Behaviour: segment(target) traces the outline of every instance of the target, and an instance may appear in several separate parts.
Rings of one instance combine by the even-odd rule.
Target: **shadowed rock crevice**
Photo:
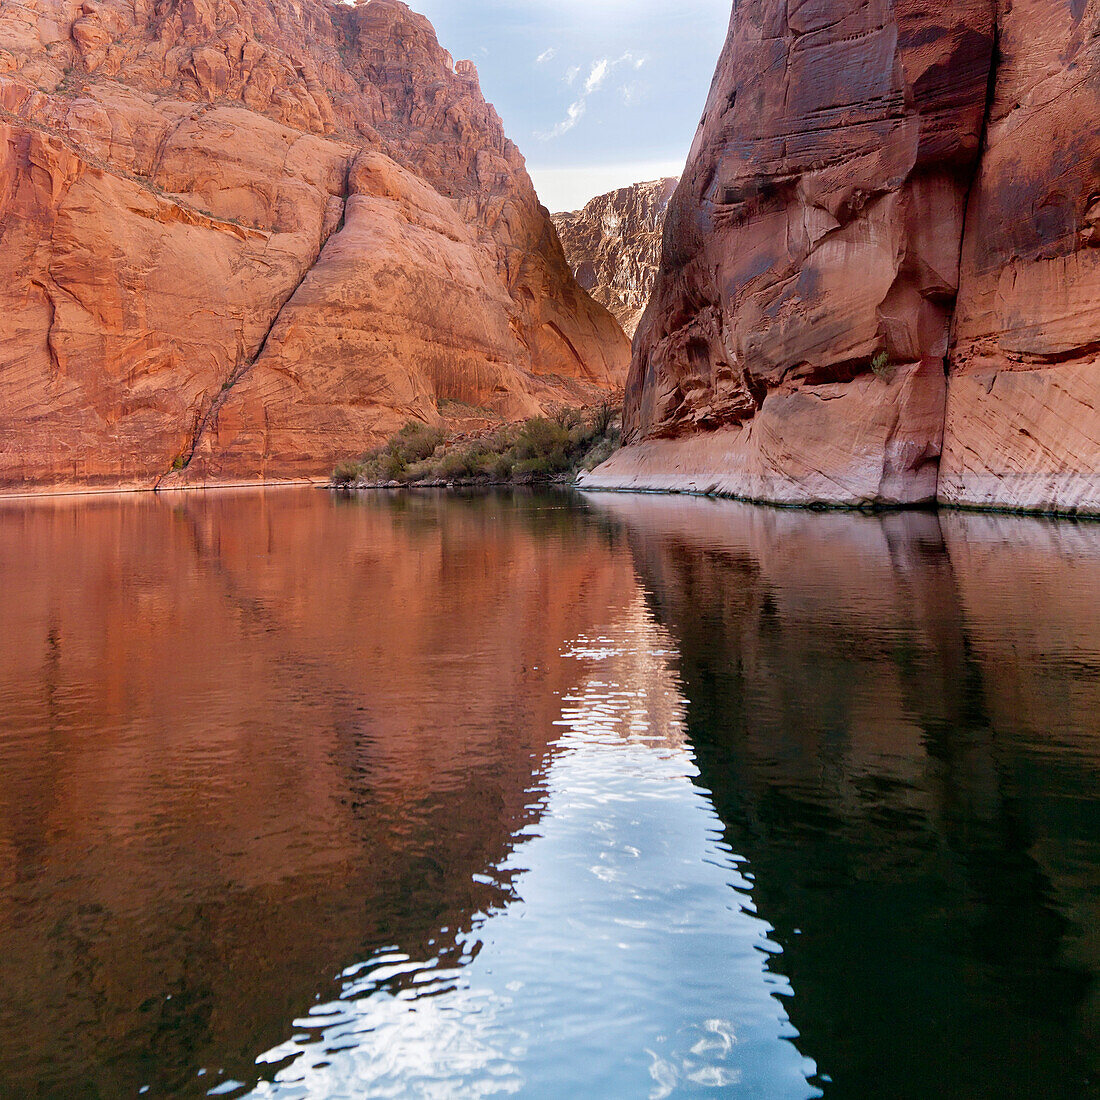
[[[346,221],[346,212],[353,162],[349,159],[345,174],[338,221],[331,225],[322,226],[322,235],[317,252],[296,284],[279,307],[254,353],[243,359],[224,382],[211,401],[207,410],[196,423],[190,445],[182,455],[174,461],[173,466],[155,482],[154,489],[160,489],[167,478],[183,474],[191,464],[208,430],[215,429],[220,411],[229,399],[233,388],[245,378],[256,363],[263,355],[270,337],[288,304],[293,300],[319,259],[332,236],[342,230]]]

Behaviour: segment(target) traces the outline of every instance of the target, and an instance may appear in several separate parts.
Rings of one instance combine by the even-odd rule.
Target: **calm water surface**
[[[1100,526],[976,516],[798,514],[703,500],[557,495],[333,497],[315,490],[0,503],[0,1096],[533,1097],[1100,1097]]]

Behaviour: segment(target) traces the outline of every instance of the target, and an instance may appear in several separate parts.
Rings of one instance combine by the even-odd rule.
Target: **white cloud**
[[[542,65],[548,62],[556,56],[557,50],[555,47],[550,47],[542,52],[536,59],[536,64]]]
[[[570,130],[578,123],[585,113],[586,107],[586,100],[582,97],[568,107],[566,118],[555,125],[551,131],[537,135],[543,140],[548,140],[562,135]]]
[[[610,64],[609,60],[605,58],[593,64],[591,71],[585,83],[585,93],[590,94],[599,89],[606,77],[609,70]]]
[[[566,117],[554,126],[552,130],[535,134],[539,139],[545,141],[558,137],[574,128],[586,112],[588,97],[599,91],[603,86],[611,73],[620,66],[628,65],[638,71],[645,63],[645,59],[627,51],[613,61],[605,57],[593,62],[584,84],[582,94],[568,107]],[[580,73],[579,67],[571,67],[566,74],[566,83],[572,85]],[[628,86],[621,91],[624,103],[634,102],[633,95]]]
[[[567,85],[571,85],[575,82],[581,71],[580,66],[571,66],[566,72],[564,79]]]

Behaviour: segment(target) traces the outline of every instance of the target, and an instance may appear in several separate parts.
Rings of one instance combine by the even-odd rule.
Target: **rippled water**
[[[817,516],[699,500],[597,496],[363,497],[292,490],[157,498],[95,498],[0,504],[0,1096],[411,1096],[1080,1097],[1100,1095],[1100,526],[963,515]]]

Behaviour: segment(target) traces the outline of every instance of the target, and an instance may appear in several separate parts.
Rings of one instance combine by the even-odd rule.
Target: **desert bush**
[[[422,461],[432,456],[438,446],[443,442],[445,434],[442,429],[431,427],[419,422],[410,422],[394,437],[388,442],[385,449],[402,460],[405,465]]]
[[[549,460],[545,457],[525,459],[517,462],[514,468],[513,475],[516,481],[523,484],[530,483],[537,480],[546,480],[555,472]]]
[[[361,468],[360,464],[353,462],[345,462],[338,465],[334,471],[332,477],[333,484],[345,487],[350,485],[359,479],[361,472]]]
[[[481,456],[479,463],[479,471],[494,481],[508,481],[513,475],[515,464],[515,459],[510,449],[502,452],[488,453]]]
[[[437,476],[449,480],[473,477],[478,471],[477,461],[480,456],[472,449],[455,448],[444,455],[434,464]]]
[[[485,479],[495,482],[535,483],[552,480],[577,470],[593,468],[612,455],[619,441],[619,406],[611,398],[587,412],[571,408],[557,409],[551,416],[535,417],[517,426],[507,426],[473,440],[444,446],[444,432],[418,422],[409,423],[383,446],[356,463],[343,463],[334,474],[332,483],[347,485],[356,481],[379,482],[396,481],[412,485],[444,481]]]
[[[620,405],[609,398],[596,406],[593,415],[593,427],[596,434],[600,436],[608,436],[613,424],[620,412]]]
[[[536,417],[525,422],[520,431],[515,444],[516,456],[522,460],[534,459],[547,456],[559,451],[564,452],[570,442],[569,432],[557,422],[541,417]]]
[[[617,448],[617,443],[608,438],[604,438],[591,447],[580,463],[582,469],[590,471],[609,459]]]
[[[584,414],[582,410],[571,406],[563,405],[552,411],[551,418],[558,426],[568,431],[582,425],[584,421]]]

